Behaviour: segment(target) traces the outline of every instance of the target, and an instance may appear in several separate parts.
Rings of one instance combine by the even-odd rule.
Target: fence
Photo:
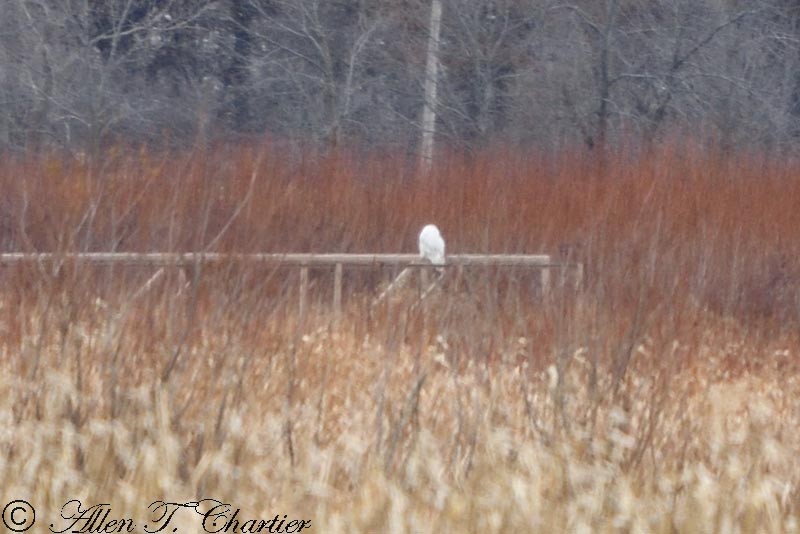
[[[394,266],[408,268],[419,268],[426,272],[429,268],[439,267],[423,261],[417,254],[399,254],[273,253],[230,254],[226,253],[174,253],[87,252],[83,253],[0,253],[0,265],[36,262],[59,263],[68,261],[101,264],[153,265],[162,267],[171,266],[185,267],[201,263],[242,262],[293,267],[300,268],[300,282],[299,295],[301,316],[306,311],[309,267],[333,267],[334,277],[333,307],[335,316],[339,316],[341,311],[343,270],[345,266]],[[447,256],[446,269],[453,267],[486,266],[508,267],[515,266],[541,270],[541,285],[544,293],[548,293],[552,284],[551,269],[559,269],[561,283],[566,283],[568,271],[572,271],[574,287],[581,287],[583,280],[583,265],[579,263],[553,260],[550,255],[506,254],[452,254]]]

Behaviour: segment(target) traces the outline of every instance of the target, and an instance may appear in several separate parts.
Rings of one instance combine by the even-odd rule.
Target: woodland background
[[[106,139],[171,142],[255,135],[338,144],[393,147],[414,152],[419,141],[431,3],[427,0],[223,0],[206,2],[178,0],[3,0],[0,21],[0,146],[17,148],[34,145],[97,147]],[[729,149],[743,146],[779,150],[795,148],[800,125],[800,4],[791,0],[614,0],[565,2],[548,0],[442,0],[437,107],[437,142],[471,150],[491,144],[551,149],[574,145],[592,148],[626,137],[649,143],[672,131],[688,132]]]

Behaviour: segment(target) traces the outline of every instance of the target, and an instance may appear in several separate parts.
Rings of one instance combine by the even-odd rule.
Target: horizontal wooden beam
[[[338,264],[354,266],[375,266],[380,265],[433,267],[430,263],[423,261],[417,254],[351,254],[329,253],[320,254],[308,253],[252,253],[248,254],[222,253],[173,253],[88,252],[84,253],[0,253],[0,264],[10,264],[32,262],[48,262],[69,261],[93,263],[109,263],[163,265],[192,265],[198,263],[249,262],[276,265],[301,266],[334,266]],[[549,255],[505,254],[453,254],[447,256],[446,266],[454,265],[515,266],[540,267],[565,266],[565,262],[554,262]]]

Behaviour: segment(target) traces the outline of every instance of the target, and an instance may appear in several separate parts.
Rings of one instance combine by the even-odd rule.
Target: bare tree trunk
[[[422,135],[420,159],[420,166],[424,173],[430,169],[433,159],[434,138],[436,123],[436,102],[437,98],[439,41],[440,35],[442,11],[441,0],[432,0],[431,9],[430,25],[424,88],[424,103],[422,121]]]
[[[602,36],[599,66],[600,73],[599,88],[599,96],[597,120],[596,145],[601,156],[601,161],[605,156],[609,117],[609,111],[608,106],[611,94],[610,65],[610,57],[611,35],[616,29],[617,0],[610,0],[607,6],[606,21],[606,25]]]
[[[39,101],[35,107],[32,123],[32,134],[28,136],[28,143],[37,148],[44,142],[45,132],[48,128],[48,116],[51,102],[53,98],[53,77],[51,65],[47,48],[43,46],[41,51],[42,61],[42,72],[44,80],[41,86],[41,94],[38,99]]]
[[[231,16],[235,24],[233,32],[234,41],[231,62],[223,76],[224,85],[233,92],[230,113],[228,118],[234,130],[247,131],[249,127],[250,113],[247,86],[249,75],[248,69],[251,60],[252,42],[250,31],[250,23],[254,16],[253,7],[243,0],[234,0],[231,5]]]

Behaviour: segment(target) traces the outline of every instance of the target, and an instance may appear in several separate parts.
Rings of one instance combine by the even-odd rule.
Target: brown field
[[[797,532],[800,525],[800,163],[785,158],[719,152],[676,141],[650,151],[619,150],[602,161],[581,152],[547,155],[500,150],[443,157],[429,176],[419,176],[410,162],[394,154],[309,154],[279,145],[218,147],[179,153],[114,148],[98,163],[57,154],[6,156],[0,163],[0,248],[4,251],[414,252],[418,230],[429,221],[440,226],[450,252],[554,253],[586,264],[584,287],[560,286],[544,298],[532,273],[486,269],[448,271],[440,288],[419,304],[414,283],[380,306],[369,304],[394,273],[363,268],[345,271],[344,317],[337,327],[331,318],[331,272],[312,271],[310,314],[297,314],[297,271],[231,264],[189,269],[185,276],[173,268],[145,288],[156,269],[142,266],[34,265],[0,267],[0,381],[0,506],[13,499],[28,499],[37,509],[36,531],[46,531],[68,499],[111,504],[113,517],[134,517],[140,533],[152,500],[183,502],[212,497],[241,509],[240,518],[271,518],[277,514],[311,520],[311,532]],[[179,532],[202,532],[200,517],[186,511],[174,519]]]

